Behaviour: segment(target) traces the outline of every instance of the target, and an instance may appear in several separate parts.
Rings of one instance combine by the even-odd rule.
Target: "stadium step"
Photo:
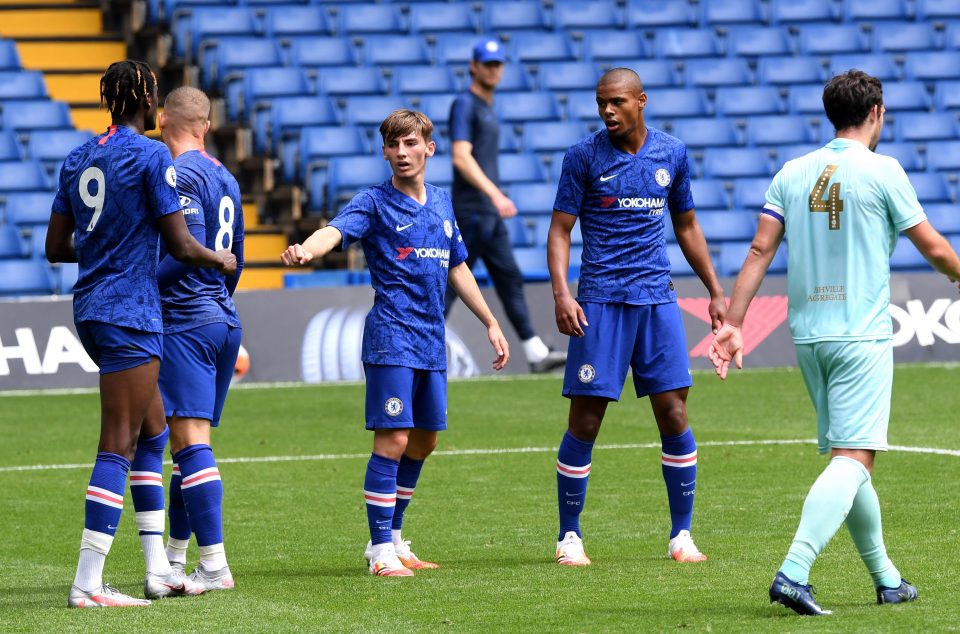
[[[98,36],[103,34],[102,14],[98,8],[75,8],[70,6],[26,9],[0,4],[0,36],[9,38],[66,37]]]
[[[116,61],[126,59],[127,49],[123,41],[115,40],[83,40],[79,41],[19,41],[17,45],[23,67],[45,71],[64,71],[68,70],[87,71],[98,70],[102,73],[110,64]],[[100,94],[98,86],[93,95]]]
[[[280,255],[288,245],[288,241],[285,235],[279,232],[262,230],[245,234],[244,257],[245,261],[254,263],[259,262],[275,265],[279,262]]]
[[[77,106],[71,105],[71,118],[74,128],[80,130],[90,130],[97,134],[103,133],[111,125],[111,119],[109,113],[105,110],[101,109],[97,106]],[[93,95],[97,95],[99,90],[98,86],[92,92]]]
[[[82,104],[97,105],[99,101],[99,83],[103,71],[95,72],[48,72],[44,74],[45,81],[49,95],[52,99],[64,101],[76,105]]]
[[[283,267],[251,267],[244,266],[238,286],[238,290],[263,290],[282,289],[284,286],[284,275],[297,275],[310,272],[310,270],[298,269],[294,269]]]
[[[261,228],[259,216],[259,206],[255,200],[244,200],[242,203],[245,231],[254,230]]]

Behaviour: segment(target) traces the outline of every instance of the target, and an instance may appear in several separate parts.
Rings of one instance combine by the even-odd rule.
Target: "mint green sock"
[[[810,489],[804,504],[798,529],[780,571],[795,583],[808,584],[811,567],[818,556],[846,519],[859,489],[870,477],[865,467],[858,461],[842,456],[834,456]]]
[[[872,481],[868,480],[858,491],[846,520],[847,527],[860,555],[873,579],[874,585],[895,588],[899,587],[901,580],[899,572],[887,555],[882,534],[881,512],[878,497],[872,485]]]

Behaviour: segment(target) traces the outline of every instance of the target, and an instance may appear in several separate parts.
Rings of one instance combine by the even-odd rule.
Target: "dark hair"
[[[101,104],[105,104],[111,115],[116,117],[125,115],[130,116],[136,113],[143,98],[151,94],[157,83],[156,77],[153,71],[147,63],[139,61],[128,60],[111,64],[100,80],[100,90]]]
[[[824,88],[822,99],[826,115],[837,131],[858,127],[864,122],[873,106],[883,105],[882,85],[880,80],[862,71],[854,69],[833,77]]]

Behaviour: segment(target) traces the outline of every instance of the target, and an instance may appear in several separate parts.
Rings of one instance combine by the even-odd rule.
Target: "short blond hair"
[[[405,109],[394,110],[381,124],[380,131],[384,144],[396,139],[412,134],[417,134],[427,143],[431,142],[434,126],[431,120],[421,112]]]
[[[192,128],[196,126],[202,126],[208,121],[211,110],[210,100],[203,91],[192,87],[184,86],[175,89],[168,94],[164,103],[164,114],[169,123],[185,128]]]

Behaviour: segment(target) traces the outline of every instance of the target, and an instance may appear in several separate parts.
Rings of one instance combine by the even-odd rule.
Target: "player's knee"
[[[685,403],[677,399],[676,401],[666,404],[657,409],[656,416],[658,425],[662,434],[669,435],[677,435],[685,432],[688,427],[687,413]]]
[[[587,416],[589,417],[571,418],[569,422],[569,431],[573,436],[579,440],[587,442],[593,442],[598,436],[602,421],[600,417]]]

